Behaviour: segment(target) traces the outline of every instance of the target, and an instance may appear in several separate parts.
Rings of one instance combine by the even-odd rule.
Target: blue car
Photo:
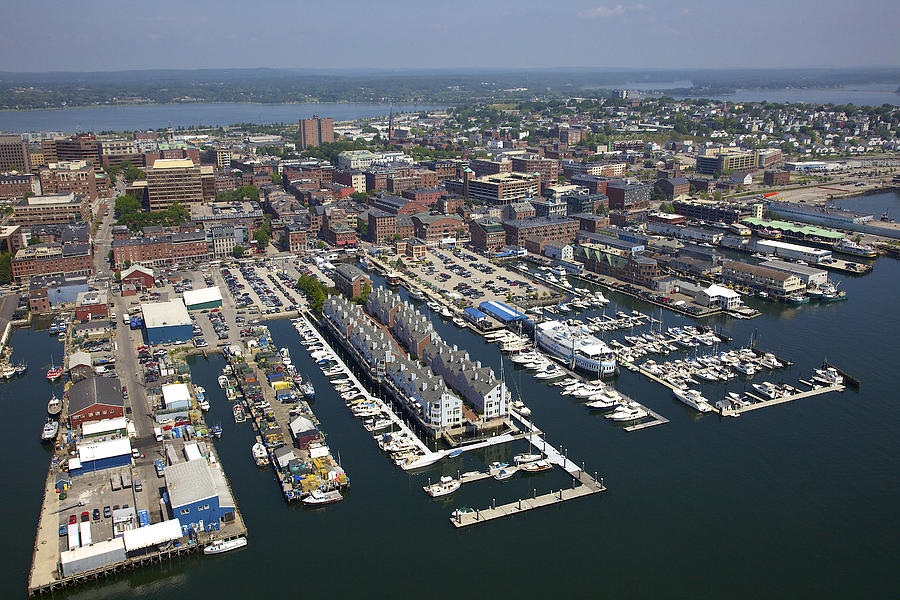
[[[62,523],[59,527],[59,537],[66,537],[67,535],[67,525]]]

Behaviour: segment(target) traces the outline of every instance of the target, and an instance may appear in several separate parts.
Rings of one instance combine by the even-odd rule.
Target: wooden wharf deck
[[[457,528],[461,528],[509,516],[520,514],[530,510],[552,505],[598,493],[603,492],[606,488],[598,484],[597,486],[585,485],[578,485],[569,489],[562,489],[528,499],[522,499],[509,503],[484,509],[478,509],[470,513],[458,514],[450,518],[452,524]]]

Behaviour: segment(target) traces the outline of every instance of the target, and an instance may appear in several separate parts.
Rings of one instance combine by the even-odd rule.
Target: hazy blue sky
[[[900,65],[900,0],[701,0],[624,2],[595,0],[548,1],[449,0],[261,0],[242,2],[199,0],[110,1],[8,0],[2,10],[4,25],[0,30],[0,71],[101,70],[153,68],[260,67],[545,67],[560,66],[680,68],[709,67],[891,66]]]

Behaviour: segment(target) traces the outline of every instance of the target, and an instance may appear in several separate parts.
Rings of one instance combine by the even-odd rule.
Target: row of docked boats
[[[383,401],[367,392],[342,362],[338,361],[331,349],[325,345],[305,319],[294,319],[293,324],[307,349],[321,348],[318,355],[322,356],[316,361],[325,376],[329,378],[331,384],[354,416],[363,421],[364,428],[370,432],[381,450],[389,455],[393,463],[405,470],[431,465],[443,456],[438,453],[426,453],[424,446]]]
[[[783,363],[770,353],[759,353],[749,348],[742,348],[711,354],[659,363],[649,359],[640,365],[640,369],[674,386],[683,388],[704,383],[726,382],[736,377],[751,377],[765,370],[776,370],[784,367]]]
[[[488,467],[488,474],[496,480],[501,481],[510,479],[518,472],[535,473],[552,470],[553,466],[542,454],[528,453],[514,455],[513,464],[497,461],[491,463]],[[470,478],[483,478],[484,473],[476,471],[471,471],[462,474],[459,479],[448,476],[442,476],[438,482],[422,486],[425,493],[434,498],[450,495],[461,488],[463,481]]]
[[[555,384],[562,389],[560,394],[585,401],[585,406],[591,410],[608,412],[605,417],[615,422],[630,422],[639,420],[651,415],[644,407],[619,394],[616,390],[602,382],[584,382],[575,378],[568,378]]]

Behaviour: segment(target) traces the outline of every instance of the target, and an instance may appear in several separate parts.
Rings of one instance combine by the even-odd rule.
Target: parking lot
[[[459,300],[467,300],[475,306],[484,301],[514,302],[519,303],[531,297],[539,297],[553,292],[549,288],[532,282],[522,275],[491,262],[488,258],[473,251],[460,249],[449,250],[429,248],[425,261],[405,261],[409,272],[419,281],[446,293],[449,297]]]

